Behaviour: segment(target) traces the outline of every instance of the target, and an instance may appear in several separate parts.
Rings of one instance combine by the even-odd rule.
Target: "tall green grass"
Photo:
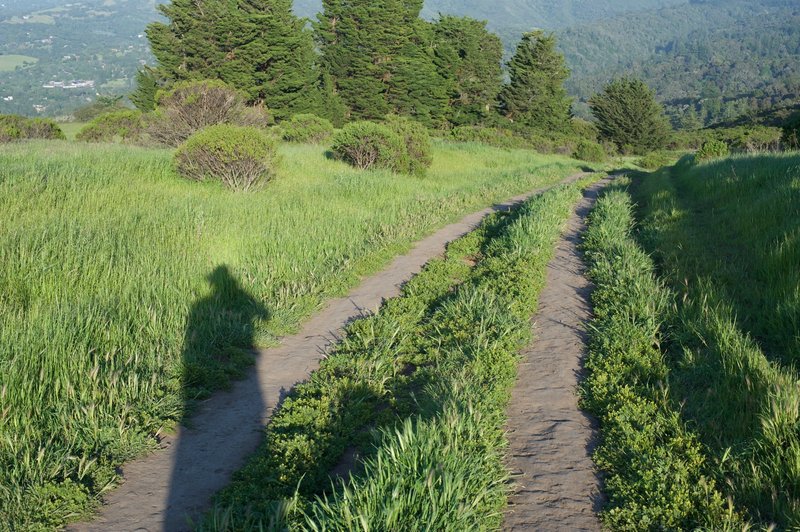
[[[217,500],[217,507],[201,526],[208,530],[244,530],[287,526],[324,530],[466,530],[499,528],[505,501],[507,473],[503,465],[505,408],[515,379],[518,349],[530,340],[530,323],[556,238],[580,195],[580,184],[558,188],[530,201],[513,215],[496,215],[477,231],[449,246],[446,258],[434,260],[404,288],[402,297],[388,301],[378,315],[354,322],[336,350],[307,381],[293,391],[270,422],[262,448]]]
[[[327,297],[342,293],[428,232],[476,208],[535,187],[552,184],[576,170],[574,161],[525,152],[438,143],[429,177],[422,179],[379,172],[361,173],[326,158],[320,146],[283,146],[284,165],[276,182],[253,194],[233,194],[216,185],[184,182],[173,173],[170,152],[117,146],[78,146],[63,142],[5,145],[0,153],[0,344],[0,528],[54,527],[90,511],[97,495],[114,483],[116,466],[153,445],[153,435],[169,427],[183,416],[186,403],[225,386],[248,366],[250,344],[266,345],[293,329]],[[222,286],[211,287],[208,277],[223,267],[230,273]],[[253,324],[255,307],[267,313]]]
[[[668,385],[683,417],[691,424],[711,457],[720,487],[752,521],[765,526],[774,523],[785,529],[800,527],[800,394],[797,367],[800,326],[800,220],[800,155],[737,157],[695,167],[685,164],[641,179],[636,189],[642,218],[641,240],[657,259],[659,269],[677,297],[674,309],[667,315],[670,327],[665,347],[670,368]]]
[[[591,338],[587,362],[588,378],[581,384],[582,404],[599,418],[602,438],[593,458],[599,469],[606,474],[605,489],[609,502],[602,515],[604,525],[613,530],[682,530],[701,529],[720,530],[741,528],[741,524],[730,506],[724,503],[713,474],[713,468],[696,436],[682,419],[672,390],[667,385],[671,369],[660,348],[665,336],[663,323],[668,313],[671,293],[655,278],[653,262],[632,237],[634,221],[630,196],[618,187],[599,200],[591,215],[584,243],[589,265],[589,275],[596,286],[592,296],[594,315],[591,325]]]

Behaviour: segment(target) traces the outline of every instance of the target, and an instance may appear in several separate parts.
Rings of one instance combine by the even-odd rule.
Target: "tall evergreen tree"
[[[624,78],[613,81],[602,92],[592,97],[589,102],[593,114],[596,119],[601,137],[614,143],[621,149],[630,146],[638,153],[642,154],[657,149],[663,148],[669,135],[671,129],[663,108],[655,99],[653,91],[641,80]]]
[[[317,111],[321,105],[313,39],[304,22],[292,14],[292,0],[173,0],[168,4],[159,5],[159,9],[167,19],[167,23],[152,23],[146,31],[158,64],[157,73],[168,82],[186,79],[221,79],[249,95],[252,102],[264,102],[279,119],[301,112]]]
[[[336,93],[348,110],[348,119],[380,119],[392,112],[415,117],[428,123],[443,115],[446,98],[443,81],[433,65],[431,34],[419,18],[423,0],[323,0],[323,9],[315,26],[317,41],[322,51],[322,66],[329,76]]]
[[[501,39],[487,30],[485,21],[480,21],[467,17],[441,16],[434,26],[436,40],[435,59],[439,71],[446,80],[449,97],[448,120],[455,125],[468,125],[480,123],[493,112],[502,86],[502,72],[501,67],[503,48]]]
[[[556,49],[556,37],[538,30],[524,35],[509,65],[510,82],[501,93],[500,100],[502,110],[506,116],[516,122],[529,127],[545,131],[564,131],[569,129],[571,101],[564,88],[564,83],[570,73],[563,56]]]
[[[136,89],[130,94],[129,98],[136,108],[143,112],[153,111],[156,106],[156,95],[159,88],[159,82],[153,69],[146,67],[136,73]]]

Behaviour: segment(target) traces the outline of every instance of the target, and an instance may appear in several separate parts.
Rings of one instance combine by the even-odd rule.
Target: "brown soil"
[[[475,229],[484,217],[494,211],[506,210],[545,189],[541,189],[513,198],[505,203],[474,213],[422,240],[407,254],[397,258],[384,270],[366,279],[346,297],[331,300],[326,307],[306,322],[299,333],[284,339],[279,347],[262,351],[257,358],[256,367],[245,380],[236,383],[230,391],[215,395],[203,404],[191,419],[191,427],[181,427],[176,434],[163,439],[160,451],[125,465],[122,472],[123,484],[106,496],[103,507],[94,521],[72,525],[68,530],[83,531],[180,531],[192,529],[190,523],[208,509],[213,495],[228,484],[233,473],[242,467],[261,441],[263,428],[286,393],[315,370],[327,349],[336,342],[343,328],[349,321],[377,310],[384,299],[398,296],[401,287],[431,259],[442,254],[447,243]],[[573,181],[585,174],[569,177],[565,182]]]
[[[524,352],[508,412],[509,454],[507,463],[516,481],[504,522],[504,530],[600,530],[597,512],[603,504],[599,482],[590,455],[594,445],[594,421],[579,409],[576,388],[582,375],[582,363],[586,348],[586,324],[591,316],[589,296],[591,287],[584,274],[584,266],[578,246],[585,226],[585,218],[605,181],[587,190],[556,248],[556,254],[548,267],[547,282],[541,296],[533,327],[535,341]]]

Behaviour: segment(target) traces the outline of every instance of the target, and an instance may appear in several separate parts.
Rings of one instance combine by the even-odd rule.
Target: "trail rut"
[[[516,482],[505,517],[504,529],[509,531],[528,530],[600,530],[597,512],[602,504],[599,480],[595,473],[591,453],[594,443],[594,421],[579,409],[576,389],[581,375],[587,340],[586,327],[591,315],[589,296],[591,287],[584,274],[584,266],[578,246],[585,226],[585,219],[601,189],[608,181],[604,181],[587,189],[557,246],[555,256],[548,266],[546,286],[541,293],[533,327],[534,341],[522,354],[517,381],[508,410],[509,456],[507,463]]]
[[[104,504],[95,520],[71,525],[67,530],[82,531],[181,531],[190,529],[189,520],[195,520],[208,509],[212,496],[229,482],[233,473],[242,467],[261,441],[263,429],[282,398],[294,385],[306,379],[349,321],[377,310],[383,300],[398,295],[402,286],[431,259],[442,254],[447,243],[475,229],[484,217],[494,211],[507,209],[547,189],[543,188],[515,197],[504,203],[476,212],[420,241],[408,254],[398,257],[384,270],[366,279],[345,297],[331,300],[324,308],[305,323],[299,333],[283,339],[280,346],[258,352],[255,368],[245,380],[236,383],[230,391],[217,394],[203,404],[190,421],[190,427],[180,427],[176,434],[165,438],[158,451],[124,466],[121,485],[105,497]],[[586,174],[577,174],[562,182],[572,182]]]

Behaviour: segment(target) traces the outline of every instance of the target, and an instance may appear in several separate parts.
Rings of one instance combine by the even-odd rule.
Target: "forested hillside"
[[[610,79],[619,75],[632,74],[647,81],[667,107],[677,125],[695,120],[695,115],[706,124],[729,120],[748,112],[758,112],[796,98],[800,87],[800,3],[796,0],[751,0],[743,1],[693,0],[691,4],[632,14],[559,32],[560,45],[574,74],[567,88],[584,102]],[[578,105],[579,112],[585,112],[585,107]]]

